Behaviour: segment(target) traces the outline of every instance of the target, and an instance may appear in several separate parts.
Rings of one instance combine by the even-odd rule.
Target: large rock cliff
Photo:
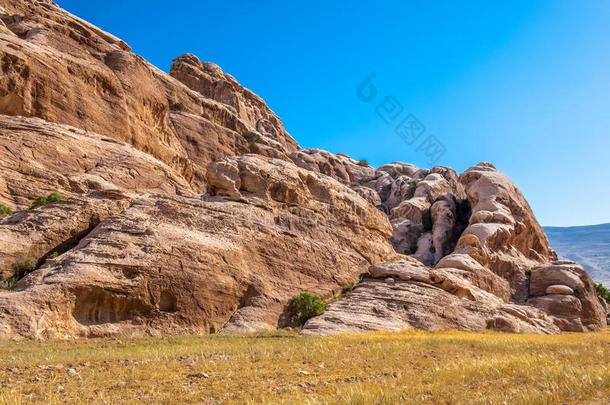
[[[344,287],[363,277],[356,289],[304,325],[304,334],[414,328],[549,333],[596,330],[606,326],[605,311],[599,303],[587,272],[578,263],[558,261],[526,200],[512,182],[487,162],[459,174],[447,167],[420,168],[396,161],[376,169],[345,155],[300,148],[265,102],[215,65],[189,54],[176,57],[168,75],[133,53],[125,42],[66,12],[49,0],[0,0],[0,203],[15,212],[0,218],[0,311],[0,337],[54,337],[261,331],[289,325],[289,299],[303,290],[336,300]],[[33,199],[56,191],[68,198],[38,207],[31,207]]]

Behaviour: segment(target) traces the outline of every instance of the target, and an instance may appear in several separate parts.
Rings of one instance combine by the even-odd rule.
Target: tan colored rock
[[[388,284],[382,279],[365,279],[345,298],[327,307],[325,314],[311,319],[304,325],[302,333],[329,335],[345,332],[390,331],[399,331],[413,328],[434,331],[453,329],[476,331],[491,329],[508,332],[545,333],[558,333],[559,329],[547,318],[543,312],[532,308],[527,320],[523,320],[499,308],[493,308],[482,302],[461,298],[434,285],[417,281],[395,280],[395,284]]]
[[[405,218],[396,218],[391,220],[391,222],[393,229],[393,233],[390,242],[398,253],[410,255],[417,251],[417,243],[424,230],[423,225],[421,224]]]
[[[481,289],[497,296],[507,303],[510,298],[510,288],[508,282],[480,264],[468,255],[453,253],[442,258],[434,268],[441,269],[448,269],[453,272],[459,274],[470,282],[475,286]]]
[[[11,117],[0,114],[0,160],[3,166],[0,176],[0,202],[17,210],[28,208],[36,197],[54,192],[71,193],[85,193],[90,191],[119,189],[128,191],[176,194],[193,194],[189,184],[169,167],[153,157],[117,140],[64,125],[58,125],[35,118]]]
[[[358,193],[362,197],[374,206],[376,207],[381,205],[382,201],[379,195],[376,191],[369,187],[361,186],[353,186],[352,189]]]
[[[419,169],[414,165],[402,162],[394,162],[380,166],[377,170],[385,172],[396,178],[400,176],[400,175],[404,175],[412,178]]]
[[[505,176],[499,172],[490,163],[482,163],[469,169],[459,176],[459,180],[464,187],[472,208],[469,224],[458,241],[455,252],[468,254],[481,264],[508,281],[511,287],[511,299],[520,302],[524,302],[528,294],[527,270],[557,258],[555,252],[550,249],[547,238],[525,199],[515,185]]]
[[[247,131],[259,131],[271,143],[290,152],[298,149],[298,145],[285,131],[279,119],[260,99],[216,67],[205,74],[216,83],[226,83],[225,87],[219,84],[217,93],[198,92],[151,65],[142,58],[132,53],[124,42],[61,9],[52,2],[5,0],[4,33],[0,34],[0,58],[3,62],[3,73],[0,77],[0,113],[40,118],[53,123],[66,124],[125,142],[163,162],[197,189],[204,191],[205,167],[219,158],[246,152],[249,147],[241,135]],[[185,72],[186,61],[197,58],[189,56],[178,58],[172,71],[190,86],[191,80]],[[173,105],[179,105],[188,116],[180,115]],[[235,109],[235,103],[244,108]]]
[[[401,175],[393,180],[390,187],[389,193],[385,202],[386,208],[392,212],[393,217],[400,217],[394,214],[394,209],[400,205],[404,201],[408,200],[413,197],[415,190],[416,182],[413,178],[403,175]]]
[[[298,149],[298,145],[285,130],[279,118],[270,110],[262,99],[251,91],[243,87],[230,75],[222,71],[221,67],[209,62],[202,62],[195,56],[191,54],[185,54],[175,59],[170,69],[170,75],[175,78],[206,98],[212,99],[229,107],[234,114],[263,137],[271,139],[280,148],[289,153]]]
[[[556,294],[573,295],[574,291],[569,287],[565,285],[551,285],[546,288],[545,293],[548,295],[552,294]]]
[[[346,155],[342,154],[335,155],[329,152],[319,149],[301,149],[290,154],[292,161],[299,167],[329,176],[345,184],[359,183],[359,184],[376,179],[378,176],[375,169],[369,166],[360,166],[356,160],[350,158]]]
[[[397,218],[405,218],[411,220],[424,226],[424,229],[431,229],[430,209],[431,205],[425,197],[418,197],[402,201],[399,205],[391,210],[392,217]]]
[[[3,248],[0,252],[0,281],[13,276],[12,264],[19,260],[29,257],[39,259],[47,256],[54,252],[61,253],[71,248],[83,237],[107,217],[117,214],[126,209],[132,202],[129,197],[118,192],[108,192],[102,191],[83,196],[72,196],[71,198],[31,210],[18,212],[7,218],[0,220],[0,244]]]
[[[204,198],[161,195],[142,195],[122,213],[106,218],[74,247],[61,256],[62,266],[49,263],[22,280],[25,286],[23,291],[0,293],[0,336],[96,336],[114,334],[157,334],[219,331],[238,332],[273,329],[286,323],[285,311],[292,295],[308,290],[327,299],[337,294],[375,262],[394,259],[396,255],[386,240],[390,235],[391,227],[386,217],[349,188],[326,176],[304,170],[284,161],[250,155],[224,159],[215,166],[234,167],[235,171],[226,170],[226,180],[219,180],[221,169],[212,167],[209,173],[214,195]]]
[[[529,304],[543,309],[549,313],[561,330],[580,331],[599,330],[607,327],[606,312],[599,302],[595,291],[594,284],[587,272],[579,264],[569,261],[555,261],[533,269],[530,278],[530,294],[535,297],[528,299]],[[572,290],[574,295],[570,295]]]

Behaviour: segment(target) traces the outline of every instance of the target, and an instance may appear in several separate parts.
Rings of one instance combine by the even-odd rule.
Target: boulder
[[[574,293],[573,289],[565,285],[551,285],[546,288],[545,292],[547,295],[554,294],[558,294],[573,295]]]
[[[600,303],[596,293],[593,281],[583,267],[574,262],[566,261],[555,261],[532,269],[530,280],[530,293],[533,297],[528,300],[529,304],[543,309],[549,313],[561,330],[580,331],[599,330],[607,327],[606,312]]]
[[[481,163],[470,168],[460,175],[459,181],[464,187],[472,212],[468,225],[458,240],[454,253],[468,254],[481,264],[509,282],[511,289],[511,299],[523,304],[528,296],[527,270],[556,259],[556,254],[549,246],[547,238],[522,194],[510,180],[489,163]]]

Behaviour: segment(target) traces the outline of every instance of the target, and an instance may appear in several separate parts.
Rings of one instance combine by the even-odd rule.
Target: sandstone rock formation
[[[54,337],[258,331],[288,325],[290,297],[305,290],[330,300],[363,274],[368,274],[355,290],[329,307],[327,313],[308,322],[302,332],[327,334],[348,331],[421,329],[499,330],[509,332],[557,333],[561,330],[586,331],[604,328],[607,320],[586,271],[576,263],[558,261],[528,204],[514,184],[489,163],[478,164],[460,175],[444,165],[426,169],[396,161],[376,169],[342,154],[300,148],[265,102],[215,65],[188,54],[177,57],[167,75],[133,53],[123,41],[60,9],[51,0],[0,1],[0,202],[16,212],[0,219],[0,282],[19,275],[13,264],[30,257],[38,268],[18,280],[14,291],[0,290],[0,337]],[[70,198],[31,210],[33,199],[55,191]]]
[[[304,170],[284,161],[248,155],[220,160],[210,168],[208,181],[212,188],[211,196],[186,197],[155,194],[139,194],[137,199],[103,221],[77,242],[69,233],[69,242],[77,245],[22,279],[20,291],[0,293],[0,335],[96,336],[117,333],[213,332],[222,329],[229,332],[243,332],[277,328],[288,321],[284,312],[291,297],[304,289],[313,291],[328,299],[367,270],[369,264],[397,256],[386,241],[392,231],[386,216],[348,188],[328,177]],[[62,223],[60,215],[90,215],[91,209],[79,202],[87,195],[30,211],[27,218],[9,218],[17,224],[2,222],[10,230],[27,228],[29,223],[51,217]],[[59,243],[55,241],[46,243],[45,254]],[[58,232],[52,225],[45,230]],[[30,241],[35,246],[43,244]]]

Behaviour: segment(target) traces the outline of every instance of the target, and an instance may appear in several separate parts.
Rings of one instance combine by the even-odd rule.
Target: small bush
[[[22,278],[26,275],[35,270],[37,266],[37,260],[32,257],[27,257],[17,261],[13,263],[12,267],[14,275],[14,277],[18,280]]]
[[[369,167],[368,161],[364,159],[358,162],[358,165],[364,167]]]
[[[429,174],[430,174],[430,170],[426,169],[423,169],[419,174],[420,178],[423,179]]]
[[[260,142],[261,139],[259,134],[258,134],[254,132],[248,131],[242,134],[242,136],[250,143],[256,143]]]
[[[599,297],[604,300],[610,304],[610,291],[605,287],[604,287],[602,283],[595,283],[595,289],[598,297]]]
[[[9,290],[13,290],[17,283],[17,279],[15,277],[11,277],[11,278],[5,280],[1,282],[0,283],[0,289]]]
[[[52,252],[48,257],[48,259],[53,259],[59,256],[58,252],[54,251],[56,252]]]
[[[7,216],[12,215],[13,212],[11,208],[3,204],[0,204],[0,218],[3,218]]]
[[[171,109],[175,111],[184,111],[185,109],[184,105],[182,103],[178,102],[171,104]]]
[[[410,199],[414,196],[415,190],[416,192],[417,182],[415,181],[411,181],[406,191],[405,196],[406,199]]]
[[[67,199],[68,197],[55,192],[52,192],[52,193],[45,197],[46,196],[40,196],[35,199],[30,208],[32,209],[48,204]]]
[[[313,317],[323,315],[326,305],[323,300],[317,295],[304,292],[293,297],[290,308],[293,322],[303,325],[308,320]]]

